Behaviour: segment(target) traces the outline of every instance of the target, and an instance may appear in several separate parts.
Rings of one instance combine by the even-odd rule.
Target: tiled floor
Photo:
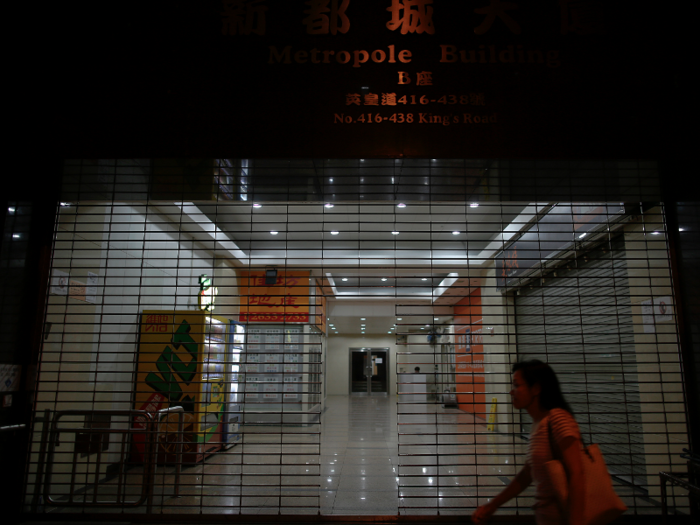
[[[174,497],[174,479],[172,468],[159,467],[155,479],[153,512],[159,514],[296,514],[351,515],[395,516],[399,514],[466,515],[509,482],[523,456],[525,445],[521,439],[512,435],[487,431],[483,422],[464,412],[435,403],[418,406],[397,405],[397,397],[361,397],[329,396],[319,425],[287,427],[282,435],[279,427],[246,427],[242,443],[211,456],[203,463],[183,469],[179,497]],[[531,498],[529,489],[500,514],[530,513]],[[141,472],[131,471],[130,490],[138,491]],[[141,513],[147,509],[142,505],[125,511]],[[106,484],[99,492],[106,495],[111,490]]]

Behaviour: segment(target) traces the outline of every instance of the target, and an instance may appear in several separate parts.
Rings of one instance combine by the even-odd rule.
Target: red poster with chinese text
[[[483,323],[481,299],[481,288],[478,288],[457,303],[454,307],[456,367],[456,382],[458,406],[461,410],[472,413],[481,418],[486,419],[485,386],[482,327]]]
[[[275,284],[266,284],[265,271],[244,271],[239,278],[240,302],[239,322],[253,322],[276,323],[309,323],[309,292],[310,272],[306,271],[286,272],[282,271],[278,272]]]

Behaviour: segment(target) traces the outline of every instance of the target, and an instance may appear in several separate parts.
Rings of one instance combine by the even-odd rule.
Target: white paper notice
[[[51,289],[51,293],[57,295],[62,295],[64,296],[68,294],[69,282],[69,274],[60,270],[54,269],[53,273]]]
[[[86,302],[94,304],[97,302],[97,288],[99,275],[91,272],[88,272],[88,276],[87,281],[85,297]]]

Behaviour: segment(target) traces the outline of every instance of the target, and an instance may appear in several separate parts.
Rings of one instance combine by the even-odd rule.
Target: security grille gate
[[[557,369],[563,390],[576,415],[585,440],[599,444],[613,473],[634,485],[646,489],[647,482],[644,455],[644,441],[633,321],[626,255],[623,240],[615,239],[603,247],[581,255],[564,266],[540,279],[539,286],[523,286],[515,298],[518,354],[526,359],[536,358],[551,364]],[[576,295],[570,294],[571,290],[578,290]],[[530,425],[522,425],[529,432]]]
[[[501,490],[523,465],[528,433],[528,419],[510,406],[511,364],[526,356],[550,361],[560,377],[585,437],[603,445],[617,489],[634,515],[659,514],[657,473],[685,462],[678,456],[688,440],[662,206],[639,206],[655,177],[655,165],[641,162],[523,163],[489,160],[257,160],[231,159],[174,161],[152,160],[67,161],[56,226],[25,501],[28,512],[67,514],[176,514],[467,515]],[[385,348],[393,379],[387,397],[349,397],[348,351],[352,348]],[[564,173],[600,178],[603,189],[613,177],[617,188],[633,188],[629,202],[554,197],[549,183]],[[502,515],[530,514],[533,494],[530,489],[501,509]],[[541,182],[541,203],[531,188],[518,190],[523,172]],[[677,500],[676,511],[687,512],[684,500]]]

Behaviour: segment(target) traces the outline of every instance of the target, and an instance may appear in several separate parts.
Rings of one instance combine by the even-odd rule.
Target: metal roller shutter
[[[585,441],[599,443],[612,473],[636,485],[646,485],[643,438],[634,336],[626,261],[623,242],[617,238],[605,247],[594,250],[532,284],[521,288],[515,296],[518,354],[519,359],[538,359],[550,363],[557,373],[565,396],[575,413]],[[529,432],[529,421],[523,425],[523,431]]]

